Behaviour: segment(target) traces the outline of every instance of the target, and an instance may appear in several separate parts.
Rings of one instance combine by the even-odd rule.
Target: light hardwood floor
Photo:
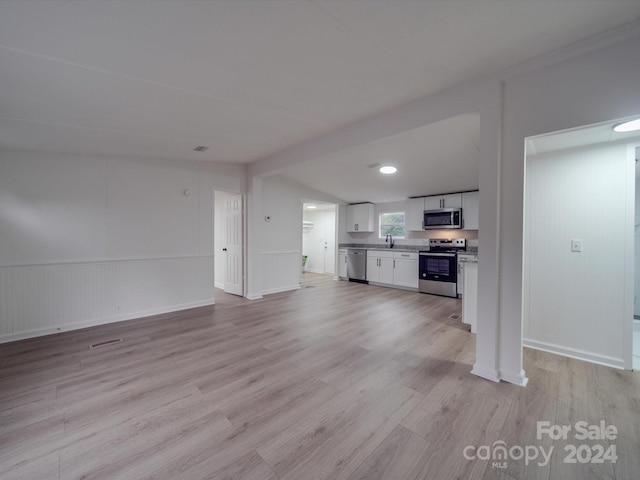
[[[253,301],[217,293],[217,305],[8,344],[0,345],[0,479],[148,478],[273,480],[468,479],[640,479],[640,382],[639,375],[525,349],[525,368],[530,381],[526,388],[483,380],[469,374],[475,355],[475,337],[452,315],[461,313],[459,300],[339,281],[307,273],[301,289]],[[498,440],[512,446],[554,447],[550,463],[544,466],[512,459],[501,469],[486,460],[465,460],[463,453],[465,446],[492,446]],[[618,439],[582,442],[536,438],[536,421],[572,425],[581,420],[597,425],[602,420],[619,428]],[[564,464],[566,444],[616,445],[618,462]],[[89,345],[122,337],[122,343],[91,349]]]

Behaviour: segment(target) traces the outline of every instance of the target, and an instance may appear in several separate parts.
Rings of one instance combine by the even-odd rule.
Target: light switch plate
[[[582,240],[580,239],[572,239],[571,242],[571,251],[574,252],[582,252]]]

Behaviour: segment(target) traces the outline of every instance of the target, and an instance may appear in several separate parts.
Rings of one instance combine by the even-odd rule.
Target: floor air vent
[[[455,320],[460,320],[461,316],[460,314],[451,314],[448,318]]]
[[[93,349],[98,348],[114,345],[123,342],[123,338],[119,338],[117,339],[113,339],[101,342],[100,342],[90,345],[89,349]]]

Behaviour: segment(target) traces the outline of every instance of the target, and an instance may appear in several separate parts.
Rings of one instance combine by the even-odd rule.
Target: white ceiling
[[[614,120],[610,122],[597,124],[559,132],[554,132],[538,136],[532,137],[526,139],[526,153],[529,155],[535,155],[565,149],[582,147],[599,144],[624,141],[640,141],[640,131],[624,132],[614,132],[612,128],[616,123],[621,123],[621,120]]]
[[[566,131],[554,132],[538,136],[532,137],[526,139],[526,155],[537,155],[560,150],[584,147],[605,143],[622,142],[633,144],[640,145],[640,131],[622,132],[614,132],[612,128],[616,123],[620,123],[630,119],[619,119],[608,122],[572,129]],[[636,148],[636,156],[635,175],[637,179],[640,179],[640,164],[638,160],[640,157],[640,146]]]
[[[358,148],[291,167],[281,174],[285,177],[324,192],[351,203],[370,201],[377,203],[396,201],[408,197],[478,189],[478,149],[480,117],[476,114],[467,114],[452,118],[392,137],[364,145]],[[386,175],[379,172],[380,165],[392,165],[398,167],[398,172],[392,175]]]
[[[0,148],[56,152],[249,163],[370,116],[545,53],[640,17],[639,0],[337,0],[132,1],[88,0],[4,1],[0,2]],[[403,196],[466,188],[477,165],[470,159],[453,163],[450,174],[429,170],[420,179],[405,174],[406,186]],[[387,153],[402,162],[405,156],[423,152],[423,160],[411,157],[409,169],[423,161],[437,169],[428,155],[443,155],[440,145],[425,142],[433,136],[426,130],[424,142],[408,133],[394,151],[391,143],[381,142]],[[469,153],[468,135],[457,132],[439,138],[438,143],[462,144]],[[360,190],[334,192],[339,199],[366,198],[377,202],[360,185]],[[287,174],[292,178],[305,178],[298,166]],[[197,144],[211,147],[206,153],[192,152]],[[357,168],[351,186],[355,188],[362,176]],[[459,182],[442,183],[454,173]],[[375,146],[364,146],[363,151],[375,154]]]

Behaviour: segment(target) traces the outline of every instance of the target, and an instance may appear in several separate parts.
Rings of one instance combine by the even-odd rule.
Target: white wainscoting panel
[[[633,263],[632,217],[629,209],[633,209],[633,160],[628,158],[626,144],[603,144],[577,149],[561,150],[527,158],[527,174],[525,228],[523,338],[527,346],[606,365],[622,367],[625,347],[625,331],[631,324],[632,313],[627,314],[627,297],[630,311],[632,300],[632,282],[627,281],[625,267]],[[573,239],[582,241],[582,252],[571,251]]]
[[[295,251],[278,251],[262,252],[261,255],[263,276],[262,291],[263,295],[298,289],[300,288],[300,279],[302,267],[302,255],[300,250]]]
[[[79,263],[0,267],[0,342],[4,342],[107,323],[206,305],[214,303],[213,255],[171,258],[91,262]]]

